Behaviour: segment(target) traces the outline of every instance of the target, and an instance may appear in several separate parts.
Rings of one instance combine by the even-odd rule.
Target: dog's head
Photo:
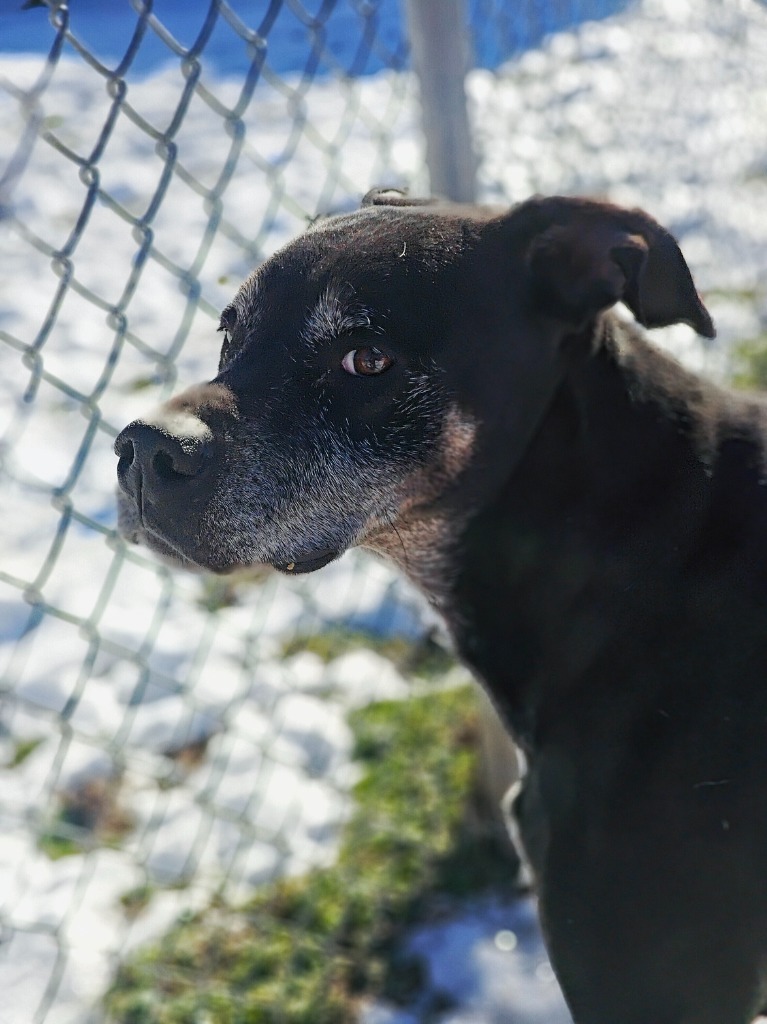
[[[261,562],[296,573],[319,568],[354,544],[385,548],[415,523],[429,534],[430,523],[467,514],[515,466],[545,411],[566,365],[567,339],[590,337],[602,312],[621,299],[647,327],[685,321],[707,336],[714,331],[675,241],[647,215],[596,202],[560,198],[531,200],[507,212],[414,201],[391,192],[369,193],[358,212],[322,220],[256,269],[220,317],[224,338],[217,378],[187,390],[118,435],[121,532],[180,563],[220,571]]]

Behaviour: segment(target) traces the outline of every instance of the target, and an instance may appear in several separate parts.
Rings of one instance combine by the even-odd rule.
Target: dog
[[[487,689],[529,766],[512,808],[535,881],[544,938],[576,1024],[747,1024],[764,1008],[767,992],[767,412],[760,399],[706,382],[651,344],[644,330],[682,322],[709,338],[715,330],[674,237],[646,213],[588,199],[538,196],[506,210],[416,200],[391,190],[373,190],[357,211],[322,219],[256,269],[221,315],[223,343],[216,379],[185,391],[121,432],[116,441],[122,532],[181,565],[220,572],[264,562],[290,575],[315,571],[357,544],[388,557],[419,587],[445,620],[458,653]]]

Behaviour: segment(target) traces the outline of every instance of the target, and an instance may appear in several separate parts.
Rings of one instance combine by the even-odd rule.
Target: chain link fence
[[[115,537],[113,438],[122,426],[184,383],[212,377],[217,357],[216,319],[245,274],[318,214],[351,209],[374,183],[429,189],[417,80],[410,70],[405,17],[393,0],[213,0],[209,2],[51,0],[0,10],[0,474],[3,507],[0,576],[0,1023],[102,1022],[103,998],[120,964],[209,899],[240,899],[285,875],[296,877],[334,862],[360,773],[349,716],[353,709],[436,686],[413,668],[413,651],[434,655],[436,625],[417,598],[381,564],[352,553],[314,577],[287,581],[263,570],[221,581],[173,574]],[[535,192],[583,192],[645,207],[677,234],[721,330],[716,344],[704,346],[683,327],[659,337],[685,359],[722,376],[756,365],[767,334],[767,10],[755,0],[557,0],[475,0],[467,5],[465,48],[474,55],[465,88],[481,199],[512,202]],[[434,1021],[562,1020],[543,998],[545,957],[530,939],[532,982],[519,967],[508,989],[430,978],[446,998]],[[254,1012],[248,1021],[299,1020],[286,1006],[279,1017]],[[465,678],[445,660],[439,663],[442,683]],[[230,1020],[191,1009],[178,1020]],[[365,1020],[416,1020],[379,1009]],[[507,965],[513,944],[492,947]],[[165,1021],[148,1011],[124,1021]],[[504,932],[494,909],[492,936]]]

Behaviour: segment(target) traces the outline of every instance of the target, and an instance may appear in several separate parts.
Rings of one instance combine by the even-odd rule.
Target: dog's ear
[[[438,198],[428,197],[411,197],[407,194],[407,190],[390,187],[377,187],[368,191],[363,198],[361,203],[361,207],[374,206],[395,206],[399,207],[428,206],[433,205],[439,202]]]
[[[528,238],[526,260],[534,293],[541,307],[579,327],[601,311],[620,301],[626,304],[640,323],[649,328],[685,322],[703,336],[715,337],[715,330],[711,317],[700,299],[681,251],[671,234],[642,210],[627,210],[607,203],[564,198],[532,200],[517,210],[532,216],[533,233]]]

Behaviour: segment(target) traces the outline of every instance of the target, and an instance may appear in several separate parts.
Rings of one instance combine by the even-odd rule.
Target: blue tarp
[[[385,67],[402,67],[407,63],[401,0],[300,0],[229,0],[229,6],[245,25],[264,36],[268,65],[278,73],[302,71],[316,58],[318,74],[341,70],[352,75],[375,73]],[[470,0],[470,6],[475,64],[492,69],[516,53],[536,44],[547,34],[587,19],[600,19],[626,7],[630,0]],[[126,51],[137,28],[138,16],[128,0],[70,0],[70,28],[87,49],[106,65],[115,68]],[[46,6],[21,10],[23,0],[0,0],[0,53],[48,52],[54,35]],[[211,0],[155,0],[152,8],[157,17],[184,47],[192,47],[205,24]],[[255,55],[220,16],[203,50],[205,60],[223,74],[243,74]],[[131,66],[135,72],[147,73],[174,59],[171,51],[155,32],[148,28]]]

